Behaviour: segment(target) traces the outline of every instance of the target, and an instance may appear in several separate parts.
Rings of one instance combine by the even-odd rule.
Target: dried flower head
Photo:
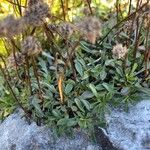
[[[0,37],[11,37],[18,34],[22,32],[23,28],[22,19],[15,19],[14,16],[11,15],[11,16],[6,17],[4,20],[0,21]]]
[[[98,19],[95,17],[86,17],[82,22],[77,24],[78,29],[81,31],[81,35],[83,32],[84,38],[85,39],[92,43],[93,44],[95,44],[96,40],[96,38],[100,36],[101,24],[99,20],[100,19]]]
[[[141,6],[146,5],[141,9],[141,13],[142,12],[150,11],[150,1],[146,0],[142,0],[141,2]]]
[[[13,53],[11,53],[11,54],[7,59],[7,61],[8,67],[13,68],[15,69],[16,67],[14,66],[18,66],[18,67],[24,64],[25,63],[25,59],[24,55],[23,55],[20,53],[15,53],[15,58]]]
[[[120,59],[124,57],[125,57],[125,56],[127,53],[128,52],[126,47],[123,47],[122,44],[118,44],[114,46],[112,51],[114,59],[115,58]]]
[[[134,22],[131,20],[129,20],[125,22],[124,27],[125,32],[126,31],[130,31],[132,27],[132,30],[135,30],[136,28],[136,22],[134,20]]]
[[[89,7],[85,6],[87,7],[84,7],[82,11],[85,16],[87,16],[91,15],[91,11],[90,11]],[[95,14],[96,10],[95,7],[90,8],[92,9],[92,13]]]
[[[24,19],[26,23],[27,24],[35,26],[41,26],[43,23],[45,19],[49,14],[49,8],[47,4],[41,1],[39,1],[39,2],[35,4],[30,7],[28,7],[28,8],[25,12]]]
[[[51,31],[55,31],[54,32],[58,30],[59,26],[58,24],[49,24],[48,27]]]
[[[74,29],[72,25],[68,23],[64,23],[60,25],[58,29],[58,30],[62,35],[62,36],[66,37],[70,37],[73,33]]]
[[[43,0],[28,0],[28,7],[31,7],[39,2],[43,2]]]
[[[66,37],[64,38],[68,38],[73,34],[74,30],[74,26],[70,23],[61,23],[63,24],[58,25],[60,24],[52,24],[48,25],[48,27],[51,31],[61,34],[61,36]]]
[[[40,43],[35,37],[31,36],[29,36],[23,41],[21,47],[22,45],[22,54],[28,56],[35,56],[39,54],[40,52],[41,54],[42,48]]]

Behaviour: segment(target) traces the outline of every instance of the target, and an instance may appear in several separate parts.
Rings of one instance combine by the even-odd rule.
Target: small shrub
[[[49,6],[43,1],[35,1],[29,0],[27,5],[22,6],[17,2],[11,3],[15,10],[19,10],[16,16],[8,16],[0,21],[0,35],[2,42],[4,42],[8,55],[1,53],[0,58],[1,59],[0,68],[1,72],[0,77],[0,96],[0,114],[2,119],[12,112],[18,106],[23,109],[27,118],[36,121],[38,125],[43,124],[53,127],[60,133],[64,132],[69,132],[74,128],[79,127],[92,130],[93,126],[97,124],[101,126],[105,125],[105,114],[110,112],[110,107],[123,107],[127,108],[129,104],[139,100],[141,92],[149,94],[150,78],[150,62],[149,27],[148,12],[146,8],[150,5],[146,2],[138,5],[127,12],[120,3],[121,10],[113,10],[115,15],[108,14],[102,15],[99,11],[93,11],[90,5],[95,3],[82,2],[81,6],[78,9],[88,6],[89,11],[84,18],[77,17],[73,20],[69,22],[69,13],[62,2],[62,7],[63,17],[59,14],[50,12]],[[94,16],[94,12],[98,17]],[[116,21],[115,24],[111,21]]]

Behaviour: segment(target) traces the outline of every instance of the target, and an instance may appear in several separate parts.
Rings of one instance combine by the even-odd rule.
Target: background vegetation
[[[105,123],[105,114],[109,112],[111,107],[119,107],[127,109],[129,104],[133,103],[145,96],[149,96],[150,78],[150,5],[149,0],[83,0],[24,0],[0,0],[0,71],[0,113],[1,121],[18,107],[22,108],[27,119],[36,121],[38,125],[45,124],[55,128],[59,133],[71,131],[73,127],[77,128],[79,127],[93,131],[94,125],[99,125],[104,127]]]

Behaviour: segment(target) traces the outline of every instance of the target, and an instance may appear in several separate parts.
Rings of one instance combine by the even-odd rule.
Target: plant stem
[[[11,79],[7,66],[5,61],[3,57],[4,56],[0,56],[0,57],[4,64],[5,68],[6,71],[9,79],[10,81]]]
[[[8,88],[9,88],[11,93],[14,98],[14,99],[19,106],[25,113],[30,119],[30,114],[28,112],[22,105],[19,101],[19,100],[13,90],[11,85],[10,84],[8,78],[7,80],[7,75],[6,75],[4,70],[0,64],[0,69],[8,86]]]
[[[42,89],[41,91],[41,89],[40,82],[38,77],[38,73],[37,70],[38,70],[35,62],[35,58],[33,56],[32,58],[32,62],[34,74],[36,78],[39,90],[39,95],[43,103]]]
[[[10,38],[12,39],[10,40],[13,47],[15,48],[20,52],[21,52],[20,48],[16,45],[14,39]]]
[[[148,2],[144,4],[138,9],[134,12],[132,13],[128,16],[112,27],[107,33],[98,43],[98,44],[102,44],[103,42],[107,37],[114,29],[118,27],[124,22],[128,20],[132,17],[144,7],[148,4]]]
[[[20,79],[21,80],[18,70],[17,64],[18,66],[17,62],[16,55],[14,47],[13,48],[13,56],[15,61],[15,65],[16,73],[18,77],[18,79]]]
[[[61,0],[61,6],[62,8],[64,21],[66,20],[66,15],[64,7],[63,0]]]
[[[13,5],[18,5],[18,4],[9,0],[6,0],[7,2]],[[20,7],[27,8],[25,6],[19,5]]]
[[[30,94],[33,95],[31,83],[30,77],[30,73],[29,68],[30,70],[29,66],[29,62],[27,56],[25,57],[26,65],[26,69],[25,69],[27,72],[27,83],[29,87],[30,91]]]
[[[130,0],[129,5],[129,9],[128,14],[129,16],[131,12],[132,0]]]
[[[90,1],[88,0],[86,0],[88,6],[90,11],[91,15],[93,15],[92,9],[90,5]]]
[[[116,0],[116,6],[115,4],[116,8],[117,16],[116,15],[117,19],[117,24],[119,21],[119,0]]]
[[[139,20],[139,18],[137,18],[137,23],[136,34],[135,41],[135,45],[133,53],[133,63],[134,65],[137,53],[138,48],[140,41],[140,34],[142,29],[144,18],[141,23],[140,25]]]
[[[17,2],[17,6],[19,11],[19,15],[22,16],[21,4],[21,0],[20,2],[17,0],[16,0]]]
[[[139,16],[136,20],[136,26],[137,24],[136,29],[135,40],[135,44],[133,54],[133,64],[134,64],[136,57],[138,47],[139,43]]]
[[[147,29],[146,39],[146,43],[145,46],[146,44],[145,49],[144,59],[145,63],[145,77],[147,77],[148,73],[148,63],[150,55],[150,47],[148,45],[149,36],[150,30],[150,26],[148,26]],[[149,23],[150,25],[150,20]]]

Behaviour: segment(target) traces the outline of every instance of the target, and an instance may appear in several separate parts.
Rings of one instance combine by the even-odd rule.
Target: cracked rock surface
[[[72,139],[66,136],[60,137],[56,137],[50,129],[43,126],[39,127],[33,122],[29,125],[22,116],[22,114],[18,111],[8,117],[5,121],[0,124],[0,150],[150,150],[150,98],[149,100],[145,100],[138,102],[135,106],[130,106],[128,112],[118,109],[112,110],[110,114],[106,118],[108,126],[106,130],[102,129],[98,127],[95,128],[95,133],[97,144],[95,144],[88,138],[87,134],[81,131],[75,131]]]
[[[22,117],[22,116],[19,111],[18,111],[8,117],[4,122],[0,124],[0,150],[101,150],[101,148],[93,143],[89,140],[87,135],[84,133],[80,131],[75,132],[75,134],[73,138],[65,137],[66,136],[60,137],[56,137],[52,131],[43,126],[39,127],[35,123],[31,123],[30,126]]]
[[[144,100],[138,103],[134,106],[129,107],[129,111],[128,112],[117,110],[113,110],[110,115],[107,116],[108,125],[107,129],[107,133],[109,137],[109,138],[115,147],[118,147],[119,150],[150,150],[150,99],[148,100]]]

